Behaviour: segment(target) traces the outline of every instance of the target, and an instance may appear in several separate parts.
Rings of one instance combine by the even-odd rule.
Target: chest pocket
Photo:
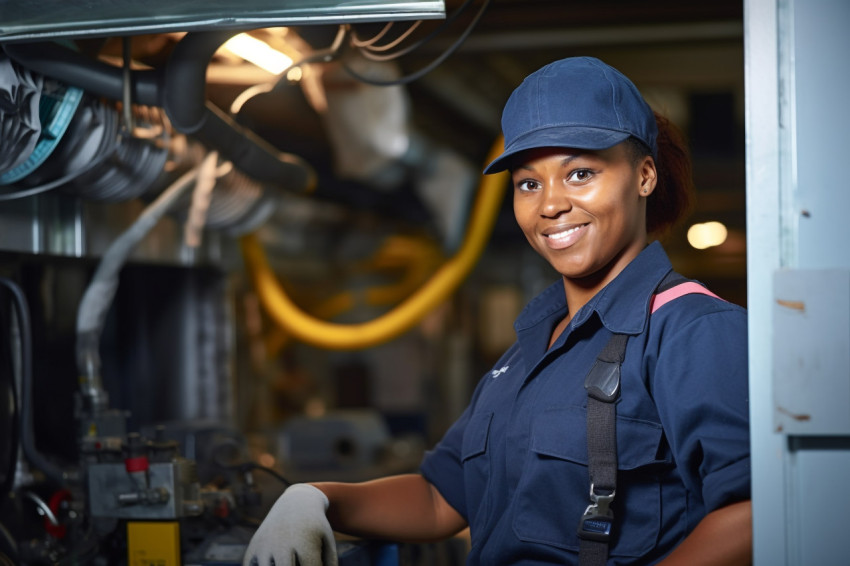
[[[465,492],[468,516],[467,518],[471,529],[484,522],[474,520],[481,514],[486,512],[485,494],[488,490],[491,473],[490,466],[490,456],[487,451],[490,433],[490,428],[493,416],[493,412],[483,412],[472,415],[464,431],[461,455],[463,464]]]
[[[546,544],[578,552],[579,540],[576,530],[580,518],[588,504],[588,471],[586,431],[586,410],[580,406],[544,411],[535,419],[530,449],[517,490],[514,529],[518,537],[525,541]],[[663,436],[661,426],[655,423],[627,418],[617,415],[618,468],[618,489],[613,508],[615,518],[613,543],[610,556],[639,557],[649,552],[658,540],[661,521],[660,473],[670,465],[669,460],[659,457]]]

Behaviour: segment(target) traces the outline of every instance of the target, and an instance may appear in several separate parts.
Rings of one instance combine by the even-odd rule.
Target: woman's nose
[[[568,211],[573,207],[567,193],[563,188],[554,184],[550,183],[542,190],[541,211],[541,215],[546,217],[555,218]]]

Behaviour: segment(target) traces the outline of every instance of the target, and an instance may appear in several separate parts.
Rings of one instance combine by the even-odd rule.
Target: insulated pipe
[[[218,48],[237,32],[226,31],[188,32],[175,46],[164,68],[164,87],[161,98],[162,105],[175,127],[183,133],[192,135],[201,130],[206,119],[205,103],[206,97],[206,78],[207,66]]]
[[[7,55],[18,64],[36,73],[82,89],[95,95],[117,100],[123,100],[123,70],[100,60],[89,57],[59,44],[51,42],[28,43],[9,43],[2,46]],[[158,70],[133,70],[131,74],[131,97],[134,102],[150,106],[161,106],[160,97],[162,79]]]
[[[348,350],[368,348],[391,340],[414,326],[429,312],[449,297],[469,274],[486,246],[501,205],[507,173],[483,176],[469,222],[465,239],[458,252],[441,267],[427,283],[393,310],[371,321],[354,324],[340,324],[319,320],[299,309],[285,293],[270,267],[258,239],[254,234],[243,237],[241,241],[243,257],[261,302],[268,313],[286,332],[309,344],[327,349]],[[487,163],[495,159],[502,150],[503,143],[500,137],[492,148]]]
[[[178,131],[192,135],[209,147],[217,150],[239,169],[254,179],[297,193],[311,192],[316,186],[316,175],[311,166],[298,156],[281,152],[251,131],[244,128],[227,115],[205,100],[206,72],[208,62],[217,49],[233,32],[199,32],[186,35],[177,45],[164,70],[131,71],[131,94],[134,102],[145,105],[163,107],[171,122]],[[123,69],[89,57],[55,43],[11,43],[3,45],[3,49],[10,58],[20,65],[35,72],[77,87],[96,95],[119,101],[123,100]]]
[[[277,185],[282,184],[296,192],[310,192],[314,190],[317,182],[316,174],[308,164],[298,157],[280,152],[254,133],[243,128],[229,116],[206,101],[206,74],[208,63],[221,45],[237,32],[231,31],[194,32],[186,34],[173,50],[165,67],[162,95],[162,105],[172,123],[177,130],[195,137],[201,142],[218,150],[233,162],[235,166],[257,180]]]
[[[211,103],[207,102],[203,122],[194,137],[206,145],[217,150],[239,169],[254,180],[301,194],[313,192],[317,185],[317,177],[314,169],[302,158],[293,154],[281,152],[252,131],[244,128],[237,123],[233,119]]]

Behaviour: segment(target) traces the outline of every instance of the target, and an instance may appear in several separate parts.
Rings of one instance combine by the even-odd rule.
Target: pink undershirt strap
[[[653,313],[662,306],[670,301],[685,295],[695,293],[707,295],[723,300],[715,294],[696,282],[688,281],[675,286],[665,291],[653,295],[650,306],[650,313]]]

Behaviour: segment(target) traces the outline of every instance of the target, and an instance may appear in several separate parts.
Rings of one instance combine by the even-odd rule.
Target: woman
[[[331,529],[365,537],[409,541],[432,541],[453,535],[468,525],[471,536],[470,565],[571,564],[589,564],[594,559],[611,564],[745,564],[751,562],[751,532],[746,325],[746,311],[703,292],[680,296],[649,314],[655,292],[672,268],[659,243],[647,244],[648,234],[662,232],[679,220],[688,207],[691,184],[688,156],[665,120],[656,117],[632,83],[618,71],[594,58],[571,58],[552,63],[530,75],[512,94],[502,115],[506,151],[485,169],[485,173],[511,170],[516,220],[532,247],[560,273],[562,278],[530,302],[516,322],[517,341],[479,384],[466,411],[424,459],[420,474],[397,476],[360,484],[326,483],[292,486],[275,504],[249,546],[244,563],[296,564],[334,564],[335,552]],[[600,469],[588,454],[588,396],[584,380],[614,333],[628,336],[620,369],[616,419],[616,485],[606,491],[592,485],[588,466]]]

